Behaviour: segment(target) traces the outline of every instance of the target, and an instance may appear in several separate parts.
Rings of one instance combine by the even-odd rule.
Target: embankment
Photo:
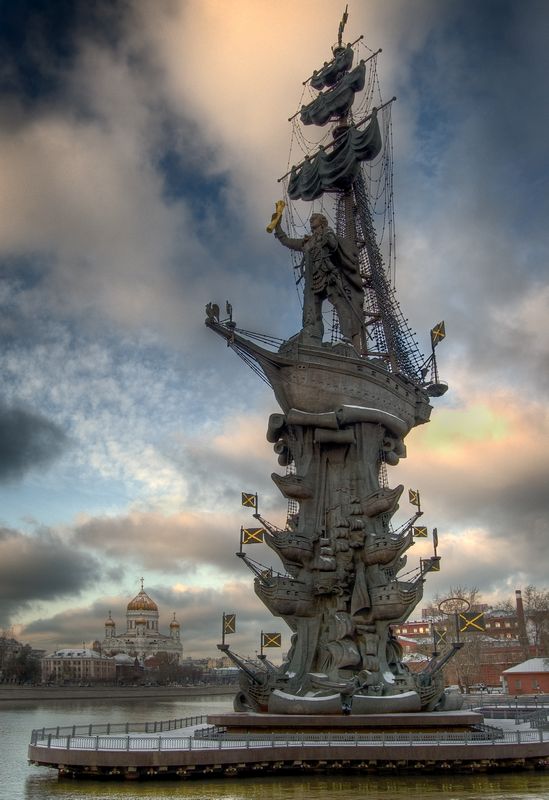
[[[4,702],[52,701],[97,700],[115,699],[120,700],[130,700],[148,698],[159,700],[166,700],[183,699],[196,696],[236,695],[237,687],[233,686],[208,686],[208,685],[176,687],[168,686],[103,686],[81,687],[49,686],[11,686],[5,685],[0,687],[0,704]]]

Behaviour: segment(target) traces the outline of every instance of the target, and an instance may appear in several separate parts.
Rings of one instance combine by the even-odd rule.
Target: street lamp
[[[518,725],[518,695],[515,695],[515,725]]]

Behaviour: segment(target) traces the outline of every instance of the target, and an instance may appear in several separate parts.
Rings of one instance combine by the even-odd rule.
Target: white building
[[[164,634],[159,631],[159,612],[156,604],[144,590],[142,581],[141,591],[128,603],[126,614],[126,631],[117,635],[115,623],[110,612],[105,624],[105,638],[101,644],[102,652],[109,655],[122,653],[138,659],[141,664],[149,656],[165,652],[174,662],[178,662],[182,659],[183,649],[180,637],[180,626],[175,617],[175,612],[169,627],[169,635]]]
[[[114,660],[99,653],[92,649],[82,648],[65,648],[45,656],[41,659],[42,675],[42,682],[65,683],[104,681],[114,681],[116,677],[116,665]]]

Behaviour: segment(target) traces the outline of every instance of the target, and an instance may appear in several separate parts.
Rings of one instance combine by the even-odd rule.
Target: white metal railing
[[[310,746],[321,747],[346,746],[350,747],[395,745],[406,746],[427,744],[433,746],[453,744],[470,745],[513,745],[549,741],[549,737],[545,738],[541,730],[502,732],[494,730],[493,735],[478,732],[408,733],[337,734],[329,733],[322,735],[317,734],[241,735],[227,737],[195,739],[191,736],[140,736],[135,734],[131,736],[101,735],[58,735],[49,732],[44,736],[34,735],[42,732],[33,731],[32,745],[39,748],[79,751],[185,751],[268,748],[281,747],[303,747]]]
[[[125,734],[134,733],[158,733],[207,724],[207,715],[196,715],[191,717],[157,721],[145,722],[104,723],[84,725],[61,726],[33,730],[31,736],[31,745],[36,737],[42,739],[50,735],[57,737],[69,736],[73,737],[81,735],[88,736]]]
[[[469,708],[486,707],[490,706],[503,709],[536,709],[542,707],[549,708],[549,696],[543,695],[505,695],[489,694],[486,692],[478,693],[464,696],[463,708]]]

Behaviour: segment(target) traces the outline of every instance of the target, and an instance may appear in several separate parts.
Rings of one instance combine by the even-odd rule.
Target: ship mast
[[[354,52],[352,44],[343,45],[343,36],[348,14],[347,6],[339,25],[337,43],[332,49],[333,58],[305,82],[319,94],[298,112],[302,125],[322,126],[332,123],[331,141],[309,155],[279,180],[288,179],[286,187],[288,201],[301,200],[309,201],[334,196],[336,234],[357,248],[365,298],[363,311],[361,356],[383,359],[392,373],[402,373],[414,381],[421,382],[421,369],[425,360],[402,313],[390,282],[377,239],[368,184],[362,164],[369,161],[388,170],[386,154],[390,150],[388,117],[391,104],[396,98],[372,108],[356,123],[353,117],[354,96],[365,87],[366,70],[375,71],[375,61],[380,49],[353,67]],[[384,129],[382,137],[380,118]]]

